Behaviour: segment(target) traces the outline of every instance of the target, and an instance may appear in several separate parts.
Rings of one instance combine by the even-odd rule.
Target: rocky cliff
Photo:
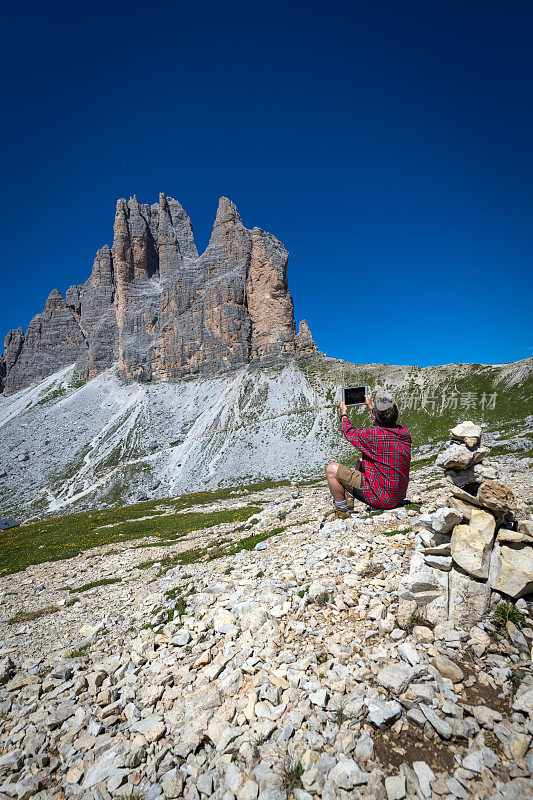
[[[8,333],[0,363],[0,389],[8,394],[25,387],[75,362],[77,375],[88,380],[117,362],[120,376],[141,381],[168,380],[188,375],[225,371],[256,360],[273,359],[288,353],[308,355],[317,351],[306,322],[296,337],[293,304],[287,282],[288,253],[281,242],[259,228],[246,229],[234,203],[221,197],[208,248],[199,256],[189,217],[179,202],[161,193],[158,204],[140,204],[136,198],[117,201],[112,249],[106,246],[97,251],[91,275],[84,285],[70,287],[64,299],[57,289],[47,299],[44,311],[33,318],[25,335],[21,328]]]

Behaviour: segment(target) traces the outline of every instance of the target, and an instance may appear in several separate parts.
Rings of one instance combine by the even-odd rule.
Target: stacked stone
[[[488,611],[492,601],[502,599],[515,600],[533,591],[533,520],[529,508],[515,497],[511,489],[499,480],[497,469],[488,462],[483,463],[490,450],[481,444],[481,428],[468,420],[450,430],[450,440],[435,461],[451,484],[452,495],[444,506],[431,513],[422,514],[409,575],[400,583],[400,617],[406,619],[418,612],[434,624],[450,619],[457,621],[477,621]]]

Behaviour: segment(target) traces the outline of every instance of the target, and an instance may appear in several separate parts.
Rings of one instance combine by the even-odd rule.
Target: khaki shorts
[[[353,494],[354,489],[360,489],[361,485],[362,472],[360,471],[361,467],[361,462],[359,459],[356,463],[355,467],[349,467],[342,464],[339,464],[336,477],[339,482],[344,488],[346,490]]]

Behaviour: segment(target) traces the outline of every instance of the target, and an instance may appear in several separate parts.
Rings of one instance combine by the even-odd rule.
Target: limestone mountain
[[[76,373],[85,381],[118,363],[119,376],[145,382],[231,370],[253,361],[263,362],[288,354],[307,354],[317,351],[306,322],[296,337],[292,298],[287,283],[288,250],[274,236],[258,228],[246,229],[234,204],[224,196],[220,199],[211,237],[204,254],[198,254],[189,217],[179,202],[161,193],[158,204],[140,204],[136,197],[117,200],[113,245],[98,249],[90,278],[82,286],[71,286],[64,298],[57,289],[49,295],[43,312],[33,318],[25,335],[21,328],[8,332],[0,362],[0,391],[11,394],[75,362]]]

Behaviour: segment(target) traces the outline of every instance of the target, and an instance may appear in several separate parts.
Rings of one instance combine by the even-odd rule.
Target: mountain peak
[[[257,359],[314,353],[316,348],[308,331],[295,339],[293,306],[287,282],[288,253],[279,240],[259,228],[245,229],[236,205],[226,196],[220,197],[209,245],[199,257],[189,216],[179,201],[161,192],[158,204],[141,204],[136,196],[116,201],[113,244],[101,247],[97,252],[90,277],[83,286],[71,286],[65,298],[56,288],[49,294],[44,311],[33,320],[26,335],[11,332],[0,366],[0,391],[13,392],[51,374],[72,362],[82,378],[89,379],[116,363],[121,377],[143,381],[175,379],[199,373],[207,374],[236,368]]]

